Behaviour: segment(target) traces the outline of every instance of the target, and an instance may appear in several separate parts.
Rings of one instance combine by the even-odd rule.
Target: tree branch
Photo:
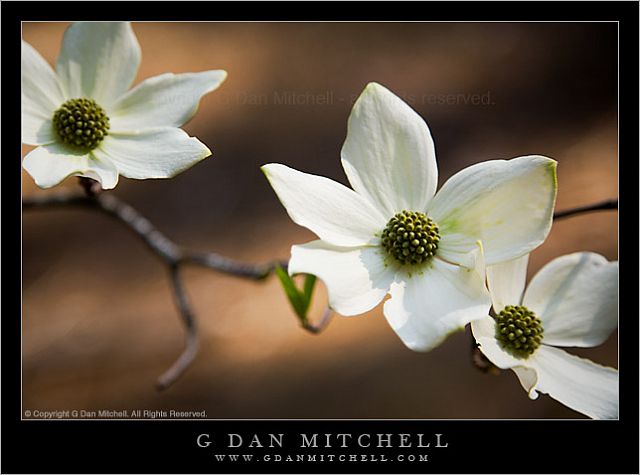
[[[115,196],[100,192],[90,180],[81,180],[85,193],[58,192],[54,194],[38,195],[23,199],[23,210],[45,209],[60,207],[80,207],[99,211],[123,224],[136,236],[141,239],[152,252],[163,262],[168,269],[176,307],[182,318],[182,322],[185,329],[185,346],[183,351],[175,362],[158,380],[156,386],[160,390],[164,390],[174,383],[186,370],[195,357],[198,347],[198,330],[195,313],[193,312],[183,285],[180,271],[182,266],[187,264],[196,265],[233,276],[255,280],[261,280],[273,273],[277,264],[286,268],[287,262],[275,262],[257,265],[242,263],[214,253],[188,250],[178,245],[162,233],[147,219],[132,207]]]
[[[614,210],[618,210],[618,200],[607,200],[602,202],[590,205],[570,209],[561,211],[554,213],[554,219],[560,219],[584,213],[595,211]]]
[[[160,391],[168,388],[185,372],[197,354],[198,346],[198,328],[195,314],[192,310],[181,277],[181,267],[187,264],[196,265],[237,277],[259,280],[264,279],[273,273],[278,264],[286,270],[288,262],[284,261],[255,265],[238,262],[215,253],[189,250],[178,245],[162,233],[147,219],[131,206],[113,195],[102,193],[97,183],[89,179],[80,179],[85,193],[59,192],[54,194],[38,195],[23,199],[23,210],[29,210],[62,207],[80,207],[99,211],[113,218],[123,224],[135,235],[142,240],[153,253],[158,256],[168,269],[176,307],[181,316],[185,332],[185,346],[183,352],[169,369],[159,377],[156,386]],[[618,208],[618,200],[608,200],[596,204],[560,211],[553,215],[555,220],[593,211],[613,210]],[[317,323],[303,322],[302,327],[309,332],[317,334],[323,331],[331,321],[333,313],[328,307]],[[485,372],[496,371],[480,352],[474,341],[472,347],[472,360],[477,368]]]

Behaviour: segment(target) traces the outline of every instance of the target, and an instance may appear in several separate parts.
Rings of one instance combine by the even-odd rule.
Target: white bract
[[[170,178],[211,154],[206,146],[179,128],[195,114],[201,97],[217,88],[226,79],[226,72],[221,70],[181,74],[163,74],[145,80],[129,91],[137,72],[141,56],[140,47],[129,23],[74,23],[65,33],[55,72],[31,45],[22,41],[22,143],[39,146],[24,158],[23,166],[41,188],[55,186],[68,176],[82,176],[97,180],[105,190],[116,186],[119,174],[133,179]]]
[[[497,160],[476,164],[451,177],[436,195],[437,169],[433,142],[428,127],[421,117],[399,98],[379,84],[370,83],[358,99],[349,118],[347,138],[342,149],[342,164],[353,190],[326,178],[303,173],[279,164],[267,164],[262,168],[293,222],[311,229],[321,239],[292,247],[289,274],[304,273],[317,275],[327,285],[330,305],[337,313],[347,316],[361,314],[375,307],[389,292],[392,298],[384,303],[384,313],[391,326],[409,348],[424,352],[436,346],[450,333],[487,314],[491,302],[485,286],[483,258],[488,265],[513,259],[529,252],[543,242],[549,232],[556,195],[555,161],[541,156],[529,156],[508,160]]]
[[[617,326],[618,278],[618,262],[610,262],[598,254],[583,252],[559,257],[544,266],[534,277],[525,292],[525,284],[528,256],[487,268],[487,277],[496,318],[488,317],[471,323],[473,333],[482,352],[499,368],[513,370],[532,399],[536,399],[539,392],[545,393],[567,406],[592,418],[609,419],[618,418],[618,371],[570,354],[555,346],[592,347],[603,343]],[[534,314],[543,330],[536,348],[514,353],[508,334],[510,329],[500,333],[497,323],[507,306],[523,308]],[[517,341],[527,324],[516,325],[512,327],[514,337],[511,341]],[[506,334],[508,343],[503,342]]]

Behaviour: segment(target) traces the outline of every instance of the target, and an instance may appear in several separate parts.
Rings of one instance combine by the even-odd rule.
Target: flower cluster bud
[[[423,213],[412,211],[402,211],[391,218],[382,233],[382,246],[387,252],[403,265],[413,265],[422,264],[435,255],[440,237],[438,226]]]
[[[543,329],[541,320],[530,310],[523,306],[516,306],[508,305],[498,315],[494,317],[496,324],[496,338],[500,343],[503,349],[515,357],[525,359],[532,355],[540,345],[543,337]]]
[[[110,126],[109,119],[105,112],[94,100],[82,98],[68,100],[59,109],[55,111],[53,118],[53,124],[56,131],[59,136],[64,143],[86,150],[91,150],[97,147],[107,134]]]

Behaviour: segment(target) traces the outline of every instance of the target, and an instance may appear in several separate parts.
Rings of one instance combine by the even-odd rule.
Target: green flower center
[[[435,255],[440,237],[438,226],[423,213],[412,211],[402,211],[391,218],[382,233],[382,245],[386,252],[402,264],[409,264],[413,265],[422,264]]]
[[[504,350],[517,358],[525,359],[532,355],[540,345],[543,337],[543,329],[541,320],[531,311],[523,306],[510,306],[505,307],[498,315],[494,317],[496,324],[496,338]]]
[[[110,126],[109,119],[105,112],[94,100],[82,98],[67,100],[59,109],[55,111],[53,118],[53,124],[56,131],[59,136],[64,143],[86,150],[91,150],[97,147],[107,134]]]

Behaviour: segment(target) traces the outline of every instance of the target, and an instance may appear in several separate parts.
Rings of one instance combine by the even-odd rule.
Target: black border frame
[[[620,37],[619,141],[623,180],[634,180],[638,173],[638,2],[491,2],[375,3],[203,2],[2,2],[2,95],[3,103],[2,220],[5,228],[2,237],[2,339],[2,473],[200,473],[204,472],[245,473],[279,472],[284,473],[409,473],[414,472],[463,473],[638,473],[638,311],[627,302],[638,289],[635,265],[638,260],[637,182],[630,184],[620,181],[621,209],[626,219],[619,220],[621,265],[620,317],[626,330],[620,333],[620,419],[616,421],[383,421],[295,421],[21,421],[20,415],[21,213],[19,120],[20,58],[20,21],[68,20],[223,21],[391,21],[396,20],[463,21],[618,21]],[[445,449],[429,449],[429,463],[285,462],[217,462],[213,456],[217,451],[199,448],[196,443],[197,434],[210,433],[214,441],[221,440],[227,433],[264,434],[284,433],[287,444],[276,453],[304,453],[298,446],[298,433],[441,433],[449,446]],[[367,448],[313,450],[319,453],[372,454]],[[392,457],[394,449],[375,449]],[[254,454],[274,453],[264,449],[253,449]],[[227,453],[243,453],[230,448]]]

